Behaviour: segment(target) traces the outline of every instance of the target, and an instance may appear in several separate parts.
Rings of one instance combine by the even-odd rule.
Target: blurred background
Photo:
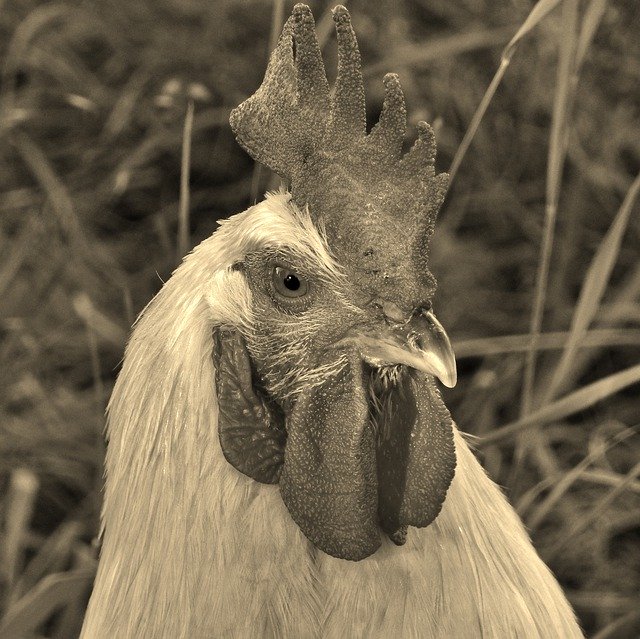
[[[633,0],[569,0],[537,3],[527,0],[349,1],[363,59],[370,126],[381,112],[384,73],[398,72],[408,101],[410,145],[418,120],[433,122],[437,135],[439,171],[459,164],[432,243],[432,269],[440,282],[435,307],[456,348],[461,380],[444,397],[460,428],[477,436],[478,453],[489,473],[506,491],[530,531],[538,551],[559,578],[589,637],[640,637],[640,224],[636,199],[640,185],[640,6]],[[0,0],[0,631],[0,637],[76,637],[79,631],[96,565],[102,474],[104,412],[133,320],[189,249],[216,230],[216,221],[250,206],[278,181],[241,151],[228,127],[228,112],[260,86],[273,40],[294,3],[263,0],[117,0],[73,1]],[[335,48],[328,3],[312,0],[330,80],[335,76]],[[485,95],[486,110],[462,158],[460,146]],[[188,217],[180,214],[180,188],[189,166]],[[503,60],[495,93],[485,94]]]

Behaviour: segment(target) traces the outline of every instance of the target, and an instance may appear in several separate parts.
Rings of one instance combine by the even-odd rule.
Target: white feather
[[[251,299],[242,274],[229,267],[247,251],[267,243],[288,245],[336,279],[342,275],[306,212],[297,210],[282,191],[223,223],[220,229],[192,252],[138,319],[109,406],[102,554],[82,634],[83,639],[168,639],[217,637],[260,638],[380,637],[435,638],[573,638],[582,636],[572,611],[551,572],[538,557],[520,521],[497,486],[487,476],[456,429],[455,438],[458,466],[442,511],[434,523],[423,530],[411,529],[405,547],[396,547],[387,539],[377,553],[360,562],[341,561],[314,549],[293,522],[280,497],[278,487],[260,484],[239,473],[224,459],[218,440],[212,330],[215,325],[234,325],[251,317]]]

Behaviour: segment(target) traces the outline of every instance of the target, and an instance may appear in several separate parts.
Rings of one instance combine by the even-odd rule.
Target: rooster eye
[[[307,282],[293,271],[285,267],[277,266],[273,269],[272,276],[273,284],[277,292],[284,297],[292,298],[304,296],[308,290],[308,286]]]

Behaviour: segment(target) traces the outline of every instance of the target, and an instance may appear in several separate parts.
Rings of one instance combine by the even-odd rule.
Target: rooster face
[[[292,192],[271,218],[283,221],[281,235],[256,217],[250,233],[258,239],[233,262],[243,278],[248,301],[241,332],[217,331],[216,362],[220,438],[225,456],[237,469],[260,481],[279,482],[282,498],[296,524],[318,548],[337,557],[356,560],[372,555],[381,543],[381,530],[399,544],[404,543],[408,526],[426,527],[438,515],[455,469],[452,422],[432,379],[437,375],[448,387],[456,383],[455,362],[448,338],[430,309],[436,281],[428,270],[428,245],[446,189],[447,175],[434,173],[435,137],[428,123],[418,123],[418,139],[408,153],[402,154],[407,112],[398,77],[390,73],[384,78],[385,98],[379,123],[367,134],[364,87],[359,50],[348,11],[340,5],[333,10],[338,46],[338,75],[330,93],[310,7],[297,3],[285,25],[260,89],[231,112],[230,122],[239,142],[251,155],[287,179]]]
[[[288,220],[289,230],[277,235],[268,232],[234,260],[229,271],[242,278],[250,310],[242,324],[217,328],[214,354],[219,411],[219,437],[227,461],[257,481],[280,484],[281,495],[294,521],[314,545],[333,556],[356,561],[370,555],[380,546],[382,531],[398,544],[404,543],[409,525],[425,527],[438,515],[456,467],[451,419],[434,384],[434,375],[451,387],[455,382],[455,361],[447,336],[430,309],[430,298],[404,316],[398,304],[373,296],[359,287],[356,275],[335,259],[324,235],[315,229],[307,211],[301,211],[287,195],[271,196],[266,202],[278,203],[280,220]]]
[[[245,338],[258,374],[265,382],[270,394],[282,402],[297,395],[307,386],[322,376],[320,369],[339,364],[333,348],[348,327],[366,318],[364,312],[350,301],[348,282],[329,262],[324,262],[311,252],[305,256],[295,253],[290,246],[277,249],[269,248],[252,252],[246,256],[241,265],[251,292],[254,319],[252,330]]]

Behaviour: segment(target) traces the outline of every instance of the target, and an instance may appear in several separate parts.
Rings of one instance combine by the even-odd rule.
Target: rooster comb
[[[272,55],[262,84],[255,93],[231,112],[230,122],[237,139],[250,155],[289,181],[294,202],[303,206],[308,205],[311,216],[334,239],[332,248],[345,256],[360,273],[368,270],[371,277],[361,283],[370,291],[383,295],[384,283],[374,281],[376,273],[384,274],[387,285],[403,288],[398,280],[403,267],[420,267],[423,281],[435,289],[435,281],[426,268],[427,246],[438,210],[445,196],[448,180],[446,173],[435,175],[434,164],[436,148],[434,132],[427,122],[418,122],[418,139],[404,156],[402,147],[406,130],[406,107],[398,76],[390,73],[384,77],[385,97],[378,123],[367,134],[364,85],[358,44],[347,9],[339,5],[333,11],[338,47],[338,71],[333,92],[329,89],[312,13],[307,5],[297,4],[285,24],[277,46]],[[375,258],[374,237],[385,238],[387,254],[412,252],[413,264],[384,264]],[[402,226],[402,237],[398,236],[398,224]]]

